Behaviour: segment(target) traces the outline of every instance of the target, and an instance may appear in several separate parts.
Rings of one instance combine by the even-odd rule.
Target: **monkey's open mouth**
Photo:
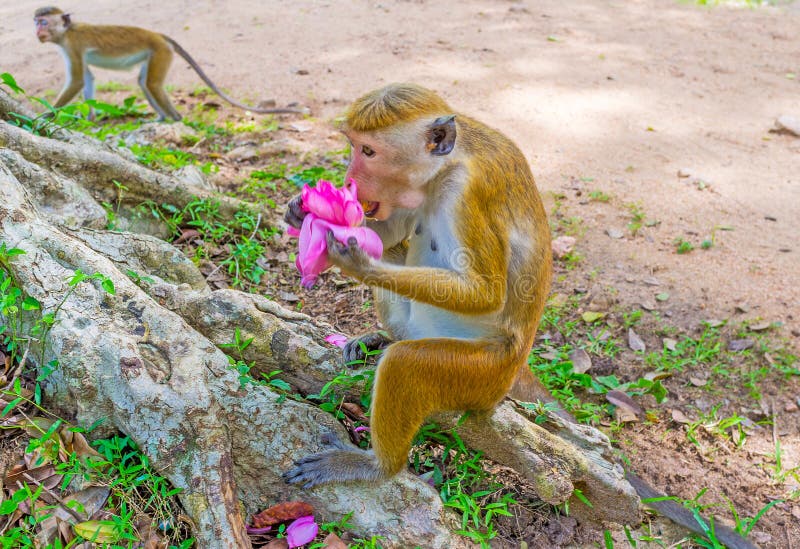
[[[377,212],[380,206],[380,202],[361,201],[360,203],[364,211],[365,216],[368,218],[372,218]]]

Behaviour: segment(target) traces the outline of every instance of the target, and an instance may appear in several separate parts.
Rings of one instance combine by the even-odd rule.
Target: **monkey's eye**
[[[375,155],[375,151],[370,147],[366,145],[362,145],[361,150],[361,151],[367,158],[372,157]]]

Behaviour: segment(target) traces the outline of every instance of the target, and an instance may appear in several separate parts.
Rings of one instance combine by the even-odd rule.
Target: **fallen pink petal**
[[[297,519],[288,526],[286,530],[286,538],[290,549],[304,545],[314,540],[318,532],[318,526],[315,521],[313,515],[308,515]]]
[[[335,334],[330,334],[323,339],[328,343],[341,348],[345,348],[344,347],[348,339],[345,335],[339,334],[333,333]]]
[[[364,221],[364,211],[357,199],[357,185],[352,181],[348,187],[336,188],[329,181],[320,180],[315,187],[305,186],[302,190],[303,210],[307,212],[300,229],[290,228],[287,232],[292,236],[298,236],[299,252],[295,263],[301,275],[301,284],[309,289],[314,284],[319,274],[331,266],[327,254],[327,233],[332,231],[336,240],[344,244],[353,236],[359,245],[367,254],[376,259],[382,256],[383,246],[379,236],[372,230],[362,225]]]
[[[354,432],[358,433],[362,432],[366,432],[370,431],[370,428],[367,426],[359,426],[354,428]]]

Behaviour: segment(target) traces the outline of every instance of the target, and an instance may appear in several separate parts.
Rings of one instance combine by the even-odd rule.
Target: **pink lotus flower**
[[[342,334],[332,333],[325,337],[324,340],[328,343],[338,347],[343,348],[347,342],[348,338]]]
[[[358,244],[367,254],[377,259],[381,257],[383,249],[382,242],[376,233],[363,225],[364,217],[363,209],[357,198],[357,187],[352,179],[348,187],[337,188],[327,181],[320,180],[315,187],[304,186],[302,190],[303,210],[307,212],[300,230],[290,227],[288,233],[293,236],[299,236],[299,251],[296,262],[297,267],[301,274],[301,284],[309,289],[315,282],[319,274],[331,266],[327,254],[326,234],[331,231],[339,242],[346,244],[350,237],[355,237]]]
[[[313,515],[308,515],[297,519],[288,526],[286,530],[286,537],[289,549],[299,547],[312,541],[316,536],[318,532],[318,525],[315,523]]]

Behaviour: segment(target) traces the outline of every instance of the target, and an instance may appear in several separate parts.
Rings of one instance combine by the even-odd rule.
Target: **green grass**
[[[418,433],[412,453],[412,462],[414,470],[436,488],[445,506],[453,510],[460,518],[460,527],[456,532],[485,548],[490,547],[490,541],[497,536],[497,522],[499,518],[512,516],[510,508],[521,503],[517,501],[511,491],[487,471],[481,453],[467,448],[454,430],[441,431],[435,424],[426,424]]]

